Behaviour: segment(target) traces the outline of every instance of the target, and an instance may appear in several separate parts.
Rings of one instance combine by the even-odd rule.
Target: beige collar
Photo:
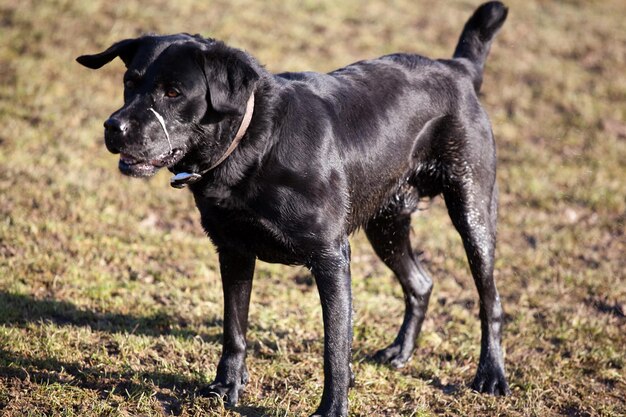
[[[247,102],[244,115],[238,130],[233,140],[230,145],[221,157],[209,168],[198,173],[181,172],[173,176],[170,180],[170,185],[175,188],[182,188],[189,184],[193,183],[199,180],[203,175],[212,170],[222,163],[236,148],[245,134],[250,124],[254,109],[254,93],[253,91]]]

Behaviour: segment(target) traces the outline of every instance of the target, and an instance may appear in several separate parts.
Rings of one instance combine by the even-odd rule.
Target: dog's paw
[[[378,363],[384,364],[388,364],[397,369],[403,368],[410,359],[412,353],[412,349],[402,349],[402,346],[399,344],[393,344],[388,347],[377,352],[372,356],[372,360]]]
[[[331,407],[327,410],[323,411],[318,410],[313,414],[309,417],[344,417],[348,416],[347,405],[343,405],[345,406]]]
[[[245,357],[243,354],[224,354],[218,364],[216,376],[213,382],[199,391],[199,394],[203,396],[222,399],[225,405],[231,407],[236,406],[245,386],[250,378],[244,361]]]
[[[225,405],[231,407],[236,406],[244,389],[246,381],[242,379],[241,381],[227,382],[221,382],[215,381],[200,391],[200,395],[207,397],[219,398],[223,400]]]
[[[499,396],[506,396],[511,394],[503,369],[499,367],[493,367],[480,367],[471,385],[471,388],[479,392]]]

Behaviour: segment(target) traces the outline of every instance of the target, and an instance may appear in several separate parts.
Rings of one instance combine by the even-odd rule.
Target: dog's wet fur
[[[508,395],[501,344],[502,311],[493,276],[497,205],[495,144],[489,120],[478,99],[484,64],[494,36],[506,20],[507,8],[499,1],[482,4],[466,24],[452,59],[434,60],[414,54],[394,54],[371,60],[361,61],[327,74],[309,72],[271,74],[247,53],[215,40],[190,35],[148,36],[120,41],[101,53],[78,57],[78,62],[96,70],[119,56],[128,68],[124,76],[124,105],[105,122],[105,144],[112,153],[120,153],[119,169],[126,175],[149,176],[164,166],[174,173],[202,173],[222,156],[231,143],[242,121],[249,97],[254,94],[253,118],[239,146],[220,164],[190,185],[205,229],[218,250],[224,295],[224,324],[223,351],[214,382],[205,389],[207,393],[224,397],[228,404],[235,405],[248,379],[245,362],[248,310],[255,260],[307,266],[314,275],[321,299],[324,328],[324,390],[316,416],[346,416],[348,408],[347,392],[353,381],[351,366],[352,315],[349,234],[362,227],[377,254],[396,276],[402,286],[406,303],[405,318],[393,343],[373,356],[375,360],[401,368],[411,357],[427,308],[433,283],[413,252],[409,238],[410,218],[420,199],[443,195],[452,222],[461,235],[480,298],[481,352],[473,389],[491,394]],[[164,127],[154,114],[163,115]]]

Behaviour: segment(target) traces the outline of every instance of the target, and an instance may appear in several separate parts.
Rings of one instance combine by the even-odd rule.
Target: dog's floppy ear
[[[134,39],[125,39],[114,44],[104,51],[93,55],[83,55],[76,58],[77,62],[86,67],[93,69],[98,69],[111,61],[115,58],[119,56],[127,67],[132,58],[135,54],[137,49],[139,38]]]
[[[227,115],[244,115],[247,102],[254,89],[256,83],[260,77],[256,70],[250,65],[241,51],[201,51],[199,55],[200,64],[202,65],[208,88],[208,99],[212,107],[216,112]]]

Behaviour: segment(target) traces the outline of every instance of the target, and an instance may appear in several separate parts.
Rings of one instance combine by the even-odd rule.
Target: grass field
[[[322,385],[322,328],[318,294],[306,269],[258,263],[251,309],[248,364],[252,378],[238,408],[228,410],[196,393],[212,379],[221,349],[221,293],[215,251],[202,232],[190,192],[170,189],[166,171],[147,181],[128,179],[117,172],[117,159],[103,147],[102,121],[121,104],[123,64],[116,62],[95,73],[74,63],[75,56],[102,50],[116,40],[148,32],[169,33],[183,31],[219,38],[254,54],[269,70],[331,70],[351,62],[397,51],[412,51],[435,57],[450,57],[464,22],[479,2],[466,0],[324,1],[181,0],[125,1],[3,0],[0,4],[0,416],[301,416],[316,409]],[[626,58],[625,1],[588,1],[509,0],[510,17],[496,41],[487,64],[482,100],[491,116],[499,153],[500,214],[496,275],[506,314],[504,345],[512,396],[503,399],[476,394],[468,388],[478,363],[480,332],[477,297],[460,239],[449,222],[443,201],[437,198],[414,218],[414,244],[435,280],[429,313],[413,359],[402,371],[369,363],[368,356],[394,339],[404,309],[400,289],[359,232],[352,239],[355,318],[354,361],[357,383],[350,393],[351,416],[551,416],[626,416]]]

